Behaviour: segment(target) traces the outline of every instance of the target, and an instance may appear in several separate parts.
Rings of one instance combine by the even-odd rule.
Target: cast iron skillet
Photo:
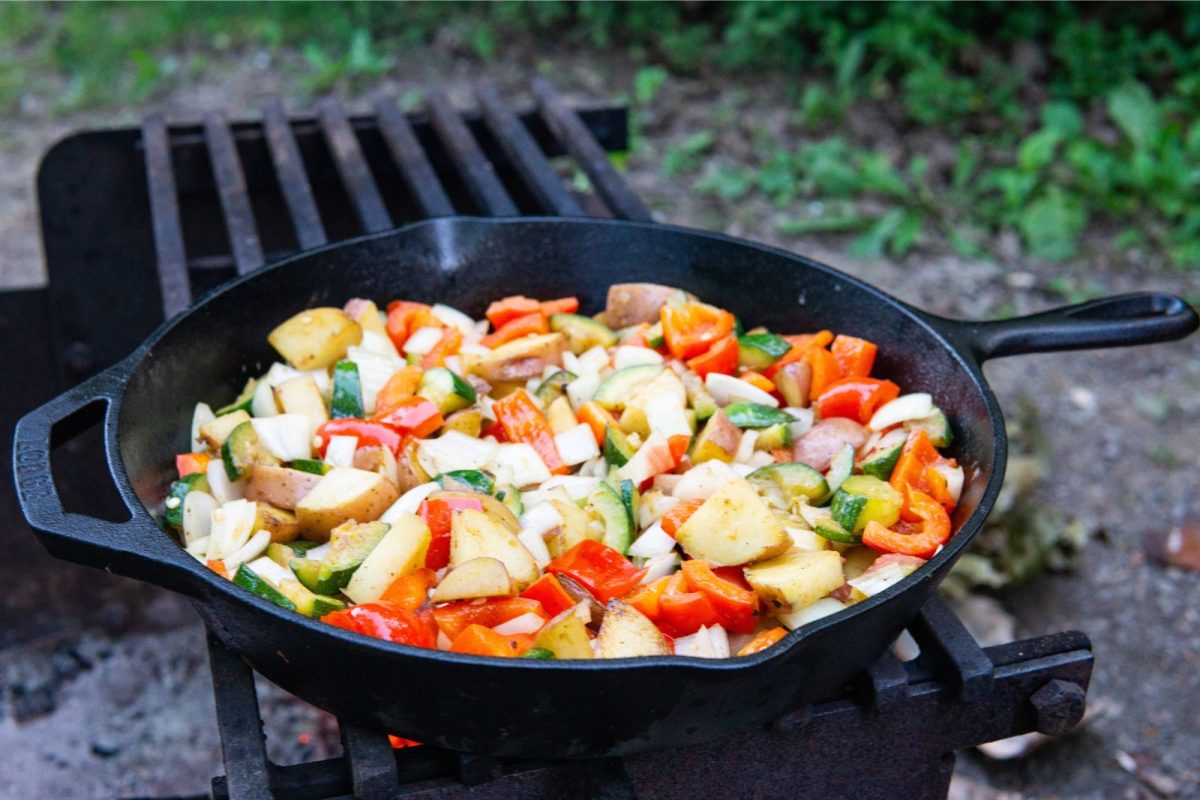
[[[834,691],[878,656],[905,627],[974,536],[994,502],[1005,470],[1006,442],[1002,416],[979,368],[985,359],[1027,352],[1141,344],[1181,338],[1197,328],[1196,312],[1175,296],[1151,293],[1121,296],[1014,320],[970,323],[929,316],[829,267],[789,253],[717,235],[653,224],[593,220],[444,218],[306,253],[223,286],[162,327],[128,358],[28,415],[17,425],[14,467],[23,511],[45,547],[56,556],[158,584],[189,596],[214,634],[269,679],[303,699],[338,715],[425,742],[460,750],[510,756],[566,758],[624,754],[709,740],[773,717]],[[563,662],[492,659],[412,648],[360,636],[287,612],[217,576],[186,553],[151,517],[170,481],[174,454],[186,450],[190,416],[197,399],[220,404],[274,359],[265,336],[279,322],[307,306],[340,305],[352,297],[446,301],[479,318],[489,300],[515,292],[537,297],[579,295],[587,312],[599,310],[611,282],[651,281],[684,287],[756,324],[787,332],[829,328],[879,343],[878,373],[910,391],[929,391],[953,421],[953,454],[966,470],[966,486],[954,519],[957,532],[944,550],[904,584],[790,634],[782,644],[752,657],[715,661],[678,657]],[[132,518],[116,524],[65,511],[50,474],[50,447],[78,427],[79,409],[101,403],[109,471]]]

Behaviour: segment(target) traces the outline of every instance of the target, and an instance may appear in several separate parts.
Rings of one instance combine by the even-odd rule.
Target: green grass
[[[721,4],[623,3],[183,3],[38,5],[0,2],[0,113],[19,113],[24,95],[39,97],[55,112],[147,102],[216,65],[264,48],[310,95],[339,87],[356,92],[392,71],[400,55],[448,30],[483,62],[500,56],[502,43],[620,49],[641,66],[627,95],[637,108],[649,108],[675,75],[738,74],[748,87],[765,74],[788,84],[794,146],[783,147],[766,135],[757,137],[751,159],[710,170],[721,127],[739,124],[736,103],[718,104],[711,125],[658,156],[667,175],[728,202],[761,197],[776,206],[784,234],[853,233],[857,254],[901,257],[924,242],[944,241],[965,254],[985,252],[997,231],[1015,230],[1028,251],[1047,260],[1073,258],[1102,231],[1106,249],[1141,247],[1182,268],[1200,264],[1200,5],[1189,4],[805,3],[738,2]],[[952,163],[846,136],[846,120],[867,106],[900,135],[930,130],[951,138],[958,152]],[[635,116],[633,143],[646,151]]]

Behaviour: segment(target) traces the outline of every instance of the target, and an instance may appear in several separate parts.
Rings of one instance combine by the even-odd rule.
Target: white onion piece
[[[691,437],[693,432],[686,413],[684,405],[678,398],[670,394],[665,393],[656,395],[648,399],[643,408],[650,432],[668,438],[680,435]]]
[[[464,372],[464,367],[461,357],[457,355],[453,355],[445,357],[444,362],[445,366],[457,375],[463,378]]]
[[[289,413],[262,418],[252,418],[252,425],[261,443],[271,454],[282,461],[288,462],[298,459],[306,459],[311,457],[312,451],[311,447],[313,433],[311,420],[305,415]]]
[[[182,528],[186,545],[190,545],[210,536],[212,525],[212,513],[216,507],[216,502],[212,495],[204,491],[192,490],[186,496],[183,502],[182,515]]]
[[[354,436],[339,436],[331,436],[327,445],[324,460],[333,467],[344,467],[349,468],[353,467],[354,455],[358,445],[358,438]]]
[[[226,574],[234,575],[241,564],[248,562],[261,556],[270,543],[270,533],[265,530],[259,530],[248,539],[245,544],[223,560]]]
[[[245,486],[244,481],[230,481],[225,469],[223,459],[218,457],[211,461],[206,468],[206,476],[210,485],[210,492],[217,503],[223,505],[231,501],[240,499],[244,496]]]
[[[442,329],[438,327],[422,327],[412,333],[404,343],[403,349],[406,354],[424,355],[430,352],[442,338]]]
[[[797,438],[805,434],[813,427],[815,414],[812,408],[785,407],[783,410],[797,420],[788,425],[789,431],[793,439]]]
[[[474,320],[464,313],[450,306],[440,303],[432,305],[431,314],[440,321],[449,326],[456,328],[466,336],[474,333],[476,324]]]
[[[427,439],[420,442],[417,449],[419,463],[429,475],[435,475],[456,470],[473,469],[482,469],[496,454],[498,447],[494,439],[477,439],[456,431],[449,431],[436,439]]]
[[[248,542],[254,533],[254,524],[257,514],[256,503],[242,499],[228,501],[212,511],[212,523],[207,560],[222,560],[234,554]]]
[[[365,350],[355,345],[347,349],[347,358],[355,364],[358,370],[364,411],[368,415],[374,412],[378,394],[396,372],[404,366],[404,362],[396,358],[389,358]]]
[[[794,630],[805,624],[838,612],[845,608],[844,604],[833,598],[828,597],[819,599],[810,605],[787,613],[777,614],[777,618],[789,629]]]
[[[581,354],[578,358],[578,365],[583,372],[598,372],[609,364],[609,356],[607,350],[602,346],[598,345]]]
[[[539,455],[528,443],[506,443],[496,447],[495,453],[488,464],[498,484],[508,484],[520,488],[544,482],[550,478],[551,474]]]
[[[254,418],[264,418],[274,416],[281,412],[275,400],[273,389],[265,379],[260,379],[253,394],[250,411]]]
[[[366,352],[392,360],[399,359],[399,354],[389,337],[376,332],[363,329],[362,337],[357,347]]]
[[[738,447],[734,455],[734,461],[740,463],[745,463],[749,461],[750,457],[754,452],[757,439],[760,435],[758,430],[749,429],[743,431]]]
[[[773,408],[779,407],[779,401],[770,394],[740,379],[719,373],[714,372],[708,374],[705,379],[705,386],[718,404],[724,406],[734,402],[751,402],[769,406]]]
[[[416,514],[421,503],[431,494],[441,488],[436,482],[431,481],[414,487],[406,492],[391,505],[380,517],[380,521],[390,524],[394,522],[403,514]]]
[[[679,555],[674,552],[669,552],[646,559],[642,565],[647,570],[638,585],[646,585],[662,578],[674,574],[678,568],[680,561]]]
[[[206,450],[207,446],[199,441],[200,432],[199,431],[200,427],[215,419],[215,415],[211,407],[205,403],[201,402],[196,405],[193,414],[191,428],[191,452],[200,452]]]
[[[540,537],[563,524],[563,518],[557,509],[551,504],[544,502],[530,508],[518,518],[522,532],[528,532],[535,536]]]
[[[207,554],[210,538],[206,536],[186,545],[185,549],[191,555],[202,563],[205,563],[207,559]]]
[[[946,480],[947,484],[947,490],[951,496],[955,504],[959,502],[963,488],[965,479],[964,472],[961,466],[956,466],[952,467],[945,464],[935,464],[934,469],[940,473]]]
[[[660,491],[652,490],[642,495],[638,510],[638,521],[639,528],[644,529],[648,528],[681,502],[677,498],[664,494]]]
[[[572,501],[582,500],[588,497],[597,487],[600,482],[600,478],[577,475],[560,475],[551,478],[540,486],[540,490],[550,490],[558,488],[563,488]]]
[[[914,393],[901,396],[885,404],[876,411],[868,423],[868,428],[874,431],[881,431],[892,426],[909,420],[923,418],[932,414],[934,409],[931,395],[927,393]]]
[[[586,402],[592,399],[601,382],[598,372],[586,372],[581,374],[576,372],[580,376],[566,385],[566,392],[569,400],[576,411]]]
[[[533,557],[539,567],[543,569],[550,563],[552,559],[544,539],[542,535],[529,531],[523,530],[517,534],[518,540]],[[551,506],[541,506],[547,508]]]
[[[330,543],[326,543],[307,549],[298,557],[316,560],[323,560],[332,547]]]
[[[612,361],[615,370],[620,370],[632,366],[647,364],[662,364],[664,360],[660,354],[648,348],[639,346],[618,346],[615,351]]]
[[[655,477],[654,481],[653,488],[668,495],[673,495],[675,488],[683,477],[682,475],[674,474],[662,474]]]
[[[246,566],[258,576],[278,588],[281,582],[285,580],[296,580],[295,576],[292,571],[280,565],[268,557],[260,557],[246,563]]]
[[[572,373],[578,376],[582,371],[579,366],[578,356],[569,351],[565,351],[562,356],[563,369]]]
[[[545,623],[545,619],[538,615],[530,612],[521,615],[493,627],[493,631],[504,636],[508,636],[537,633]]]
[[[717,658],[726,658],[730,657],[730,647],[727,633],[721,625],[713,625],[706,630],[713,650]]]
[[[656,522],[632,543],[627,551],[629,556],[645,558],[651,558],[672,552],[676,544],[676,540],[666,533],[660,524]]]
[[[594,435],[590,426],[586,424],[581,424],[554,436],[555,444],[563,463],[567,466],[574,466],[585,462],[599,455],[600,451],[596,443]]]

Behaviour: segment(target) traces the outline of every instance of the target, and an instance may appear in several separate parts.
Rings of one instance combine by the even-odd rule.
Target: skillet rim
[[[935,573],[950,566],[973,539],[991,513],[1002,483],[1007,459],[1007,437],[1002,412],[976,358],[971,355],[956,326],[969,324],[931,314],[915,307],[862,280],[822,262],[780,248],[718,233],[663,223],[584,217],[531,216],[501,218],[460,215],[415,221],[387,231],[367,234],[298,253],[227,281],[200,296],[174,318],[165,321],[129,355],[105,372],[121,373],[121,389],[113,402],[114,435],[105,437],[105,448],[114,483],[137,521],[155,529],[187,558],[177,564],[208,590],[225,594],[230,600],[247,605],[319,636],[331,636],[351,647],[466,666],[484,666],[514,670],[585,670],[682,668],[710,672],[751,669],[788,656],[801,641],[869,613],[901,595],[929,583]],[[404,235],[422,228],[457,228],[466,225],[484,228],[506,226],[577,226],[674,234],[756,250],[826,274],[866,292],[874,301],[893,306],[936,339],[982,394],[992,428],[994,453],[987,483],[976,508],[935,556],[909,577],[865,600],[792,630],[776,645],[753,655],[718,659],[674,655],[562,661],[479,656],[417,647],[369,637],[290,612],[225,580],[190,556],[161,528],[153,512],[138,497],[121,456],[121,429],[125,421],[122,413],[129,380],[153,348],[200,308],[216,301],[246,283],[323,253]],[[139,551],[129,554],[154,560]],[[145,512],[142,520],[133,505]],[[202,595],[197,602],[209,602]]]

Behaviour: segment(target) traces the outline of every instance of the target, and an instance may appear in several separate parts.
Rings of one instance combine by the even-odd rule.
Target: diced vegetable
[[[330,366],[345,356],[348,347],[360,343],[363,330],[340,309],[332,308],[313,308],[299,313],[275,328],[268,336],[268,342],[294,367],[301,370],[309,370]]]
[[[551,315],[548,321],[550,330],[563,334],[571,351],[578,355],[596,346],[607,347],[614,346],[617,342],[616,334],[608,327],[590,318],[576,314],[564,314]]]
[[[239,409],[231,413],[217,417],[201,426],[199,430],[199,436],[212,450],[219,451],[230,434],[243,423],[250,421],[250,416],[246,411]]]
[[[476,393],[469,383],[450,370],[444,367],[437,367],[425,371],[416,394],[433,402],[443,416],[471,405],[477,401]]]
[[[562,357],[567,348],[565,337],[557,332],[528,337],[506,343],[494,349],[490,354],[480,357],[469,366],[470,371],[492,384],[527,380],[541,375],[547,365],[562,366]]]
[[[230,404],[221,408],[216,412],[216,416],[223,416],[239,410],[251,413],[252,402],[257,389],[258,380],[251,378],[247,382],[238,397]]]
[[[738,340],[738,360],[740,365],[753,369],[761,369],[769,366],[791,350],[791,344],[775,334],[767,333],[743,335]]]
[[[862,532],[868,523],[873,521],[885,527],[891,526],[899,520],[904,498],[901,493],[881,479],[866,475],[852,475],[846,479],[832,497],[831,506],[832,517],[843,527],[856,533]]]
[[[783,552],[791,546],[791,541],[784,529],[751,485],[744,480],[737,479],[730,482],[704,502],[678,530],[675,537],[684,551],[694,558],[701,558],[723,566],[733,566],[768,558]]]
[[[943,411],[935,407],[931,414],[921,419],[910,420],[905,423],[906,430],[922,429],[926,431],[933,446],[940,448],[948,447],[951,443],[953,438],[952,431],[948,418]]]
[[[512,581],[503,563],[496,559],[488,557],[480,557],[465,562],[449,571],[437,586],[431,599],[435,604],[459,600],[513,595]]]
[[[364,416],[363,396],[357,363],[350,361],[343,360],[335,363],[333,375],[333,391],[331,405],[331,416],[336,419],[341,418],[360,418]]]
[[[396,486],[379,474],[351,468],[337,467],[318,479],[317,483],[296,505],[295,509],[304,537],[319,541],[327,540],[331,530],[349,520],[366,522],[378,519],[399,496]]]
[[[669,301],[685,302],[695,298],[677,288],[650,283],[613,284],[608,291],[605,315],[608,325],[618,329],[641,323],[659,323],[661,309]]]
[[[518,592],[533,583],[539,577],[539,568],[534,558],[510,529],[484,512],[469,510],[460,510],[453,513],[451,533],[450,566],[455,567],[476,558],[487,557],[496,559],[503,563]]]
[[[611,410],[620,409],[644,387],[663,374],[665,367],[657,364],[644,364],[626,368],[615,372],[600,383],[591,399],[604,408]]]
[[[287,610],[296,611],[296,605],[268,581],[261,577],[244,562],[238,568],[233,579],[234,583],[258,596]]]
[[[747,567],[744,571],[747,580],[767,603],[775,607],[793,611],[810,605],[839,587],[845,582],[842,571],[841,555],[831,550],[816,551],[792,551]]]
[[[777,496],[772,505],[782,508],[789,508],[798,501],[815,502],[829,495],[829,486],[824,476],[811,467],[798,462],[783,462],[762,467],[749,474],[746,480],[765,494],[770,499]]]
[[[255,464],[278,465],[280,460],[264,447],[251,420],[247,419],[231,431],[223,443],[221,449],[223,463],[227,475],[232,482],[245,478],[250,467]]]
[[[725,406],[735,402],[743,402],[754,403],[775,408],[779,407],[779,401],[768,393],[746,382],[731,376],[718,373],[709,373],[705,379],[705,387],[718,405]]]
[[[793,419],[789,414],[775,407],[747,402],[737,402],[729,405],[724,409],[725,414],[734,425],[740,428],[764,428],[776,425],[789,425]]]
[[[626,553],[633,539],[633,525],[626,507],[617,491],[605,483],[601,483],[588,498],[587,503],[589,509],[604,521],[603,543],[621,554]]]
[[[279,410],[286,414],[301,414],[309,419],[312,431],[316,430],[328,420],[328,413],[320,391],[314,379],[307,375],[300,375],[277,384],[273,389],[275,402]]]
[[[184,476],[171,484],[164,505],[164,523],[177,530],[183,528],[184,514],[184,506],[186,498],[192,491],[208,492],[210,488],[206,474],[202,472],[196,472]]]
[[[557,659],[592,659],[594,656],[585,621],[573,605],[555,615],[541,630],[534,643],[534,649],[542,648],[550,652]]]
[[[635,608],[618,599],[611,599],[606,606],[604,618],[595,642],[595,653],[597,658],[618,658],[649,655],[669,655],[672,651],[671,646],[655,625]]]

